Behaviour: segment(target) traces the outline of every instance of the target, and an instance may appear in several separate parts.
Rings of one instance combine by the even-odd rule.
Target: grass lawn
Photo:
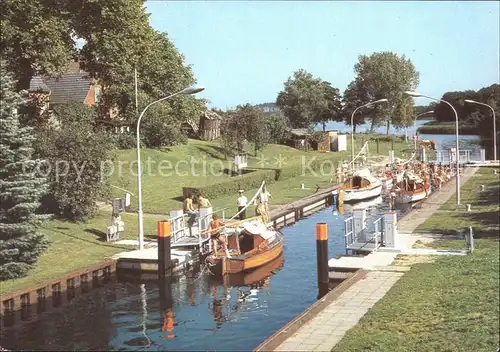
[[[182,202],[182,187],[197,187],[226,181],[232,177],[221,171],[230,168],[230,160],[226,160],[223,151],[218,142],[208,142],[196,140],[189,140],[187,145],[173,147],[169,149],[161,150],[143,149],[141,156],[143,163],[143,207],[145,212],[156,213],[167,213],[172,209],[180,206]],[[280,155],[285,162],[284,166],[306,163],[313,158],[332,161],[336,167],[338,162],[349,160],[350,150],[350,139],[348,138],[348,151],[333,153],[323,153],[314,151],[306,152],[282,145],[268,145],[257,156],[253,156],[253,150],[249,149],[248,166],[254,168],[260,168],[259,159],[262,155],[267,159],[264,167],[271,168],[278,168],[277,159]],[[111,181],[114,186],[129,190],[133,194],[137,193],[136,166],[136,150],[124,150],[118,152],[118,159],[115,163],[115,168]],[[323,177],[315,181],[309,175],[298,177],[295,181],[289,180],[277,182],[274,187],[275,191],[288,191],[290,184],[300,184],[303,177],[309,183],[320,183],[331,177]],[[394,142],[395,155],[401,157],[406,153],[408,157],[408,145],[401,141]],[[382,140],[379,144],[379,154],[386,157],[392,146],[392,142]],[[360,149],[363,142],[375,135],[359,134],[355,141],[356,153]],[[376,156],[376,142],[372,141],[370,145],[369,155]],[[123,191],[113,188],[113,194],[119,197],[123,196]],[[299,199],[289,194],[279,201],[286,201],[292,199]],[[131,209],[136,209],[137,197],[132,197]],[[291,192],[300,198],[304,192]],[[221,204],[225,204],[223,199]]]
[[[385,297],[376,304],[357,326],[350,330],[333,351],[470,351],[496,351],[499,346],[499,279],[499,253],[498,230],[487,230],[489,226],[498,225],[499,207],[498,193],[500,185],[498,178],[489,168],[481,168],[462,188],[463,203],[472,203],[472,208],[480,211],[474,214],[458,213],[438,213],[420,226],[418,230],[429,232],[455,233],[454,229],[473,223],[474,231],[477,238],[475,242],[476,250],[469,256],[460,256],[438,257],[434,262],[417,264],[397,282]],[[433,241],[429,246],[437,248],[465,248],[464,240]],[[441,208],[447,210],[454,208],[452,199]],[[487,185],[487,191],[483,193],[478,192],[480,183]]]
[[[456,234],[456,229],[465,229],[472,225],[476,237],[498,237],[499,232],[498,227],[500,224],[499,214],[500,184],[500,175],[494,175],[494,168],[486,167],[482,167],[461,188],[461,205],[457,207],[455,196],[453,196],[441,207],[440,211],[426,221],[417,228],[416,232],[431,233]],[[465,204],[471,204],[471,212],[465,212]],[[485,192],[480,192],[480,185],[485,185]]]
[[[114,254],[132,248],[107,243],[101,239],[110,221],[111,214],[102,211],[87,223],[77,223],[58,221],[50,221],[43,230],[52,242],[48,251],[42,255],[35,269],[25,278],[1,282],[1,293],[21,289],[46,280],[53,279],[60,275],[98,263]],[[175,163],[181,160],[191,161],[191,157],[218,165],[225,160],[218,143],[189,140],[188,145],[175,147],[168,150],[143,150],[142,155],[144,175],[143,180],[143,204],[145,212],[160,213],[168,213],[171,209],[181,206],[182,186],[197,186],[226,180],[229,176],[208,177],[202,175],[203,169],[202,164],[193,164],[196,174],[192,173],[191,166],[181,162],[178,168],[179,172],[190,173],[186,176],[162,176],[159,172],[158,166],[162,162],[175,168]],[[285,204],[312,194],[316,192],[316,184],[322,188],[331,187],[329,169],[325,167],[325,174],[306,173],[302,176],[288,179],[271,184],[268,188],[272,196],[271,205]],[[337,161],[348,160],[349,152],[332,153],[304,152],[289,147],[278,145],[267,145],[263,153],[272,163],[275,156],[281,154],[287,164],[302,162],[302,157],[314,157]],[[112,176],[112,184],[127,189],[136,194],[136,166],[133,162],[136,158],[135,150],[127,150],[118,152],[118,159],[115,165],[115,172]],[[137,218],[135,214],[125,214],[121,216],[125,223],[125,233],[120,237],[124,239],[137,239]],[[211,200],[215,209],[228,208],[225,216],[229,217],[236,213],[236,195]],[[156,239],[156,217],[145,215],[145,235]],[[402,156],[408,146],[402,142],[394,142],[394,148],[398,156]],[[392,142],[379,142],[380,155],[387,156]],[[357,151],[361,147],[361,143],[374,135],[361,134],[356,140]],[[251,156],[249,160],[249,166],[256,166],[258,160]],[[247,197],[251,198],[258,189],[246,190]],[[370,156],[376,154],[376,142],[370,148]],[[148,157],[156,163],[150,162],[152,172],[148,174]],[[124,192],[114,189],[115,196],[122,196]],[[305,184],[305,190],[300,189],[301,182]],[[137,198],[132,197],[133,207]],[[247,214],[254,212],[252,207]],[[120,176],[119,171],[120,164],[122,170]],[[164,172],[172,171],[164,168]]]
[[[47,280],[54,279],[63,274],[99,263],[116,253],[130,250],[132,246],[122,246],[105,242],[105,234],[106,228],[110,223],[110,215],[102,212],[87,223],[78,223],[55,220],[48,222],[42,230],[48,237],[51,242],[49,249],[41,256],[34,270],[27,276],[21,279],[4,281],[0,284],[2,293],[18,290]],[[137,216],[126,214],[121,216],[125,223],[125,232],[121,235],[120,239],[137,239]],[[154,235],[156,231],[156,220],[145,215],[145,236]]]

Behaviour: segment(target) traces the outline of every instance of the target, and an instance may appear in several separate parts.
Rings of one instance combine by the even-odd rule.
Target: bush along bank
[[[279,168],[259,168],[245,169],[252,172],[239,176],[235,176],[225,182],[199,187],[182,187],[183,197],[195,194],[201,194],[211,199],[215,199],[236,194],[239,189],[254,189],[259,187],[264,180],[267,184],[300,176],[305,172],[310,171],[319,172],[325,162],[331,162],[333,167],[337,167],[337,163],[341,162],[340,158],[336,157],[334,158],[309,160],[305,166],[301,163],[297,163]]]

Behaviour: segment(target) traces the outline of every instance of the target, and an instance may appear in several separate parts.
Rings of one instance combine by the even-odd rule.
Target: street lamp
[[[205,88],[197,85],[193,85],[170,95],[159,99],[147,105],[141,113],[139,117],[137,122],[136,133],[137,157],[137,169],[138,173],[137,177],[138,185],[138,216],[139,238],[139,242],[140,250],[144,249],[144,230],[143,221],[142,198],[142,173],[140,151],[140,123],[143,116],[147,109],[151,106],[159,102],[163,101],[180,94],[188,95],[195,94],[204,90]]]
[[[431,100],[444,103],[451,107],[455,115],[456,123],[456,199],[457,205],[460,205],[460,184],[459,161],[459,131],[458,118],[458,114],[454,107],[449,102],[439,99],[431,97],[415,92],[410,91],[406,91],[405,94],[414,97],[424,97]]]
[[[434,110],[432,110],[416,115],[416,117],[414,119],[414,124],[415,124],[418,117],[428,114],[433,114],[434,112]],[[415,130],[414,142],[414,146],[415,152],[417,149],[417,139],[415,138],[416,136],[417,130]]]
[[[496,128],[495,113],[494,109],[490,105],[472,100],[466,99],[467,100],[463,100],[467,103],[477,104],[480,105],[485,106],[491,109],[493,116],[493,135],[494,153],[494,161],[497,161],[497,153],[496,134]]]
[[[370,106],[379,103],[386,102],[389,100],[385,99],[378,99],[380,100],[373,101],[358,107],[354,110],[351,116],[351,147],[352,161],[351,161],[353,164],[354,156],[354,126],[353,121],[356,111],[362,108]],[[352,163],[352,168],[354,168],[354,166]]]

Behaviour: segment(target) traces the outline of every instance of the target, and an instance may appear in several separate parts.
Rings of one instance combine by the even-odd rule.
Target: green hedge
[[[227,181],[219,183],[196,188],[190,187],[183,187],[183,196],[186,197],[190,194],[202,194],[209,199],[216,199],[225,196],[237,194],[239,189],[249,190],[250,189],[254,189],[260,187],[262,181],[266,181],[267,184],[271,183],[275,181],[275,170],[261,170],[253,169],[256,171],[239,176],[235,176]]]
[[[242,189],[246,190],[258,188],[264,180],[269,184],[275,181],[280,181],[296,177],[302,175],[302,162],[299,162],[279,168],[264,168],[246,169],[248,170],[252,170],[252,172],[239,176],[235,176],[228,180],[221,183],[200,187],[183,187],[183,197],[186,197],[190,194],[201,194],[210,199],[215,199],[226,196],[237,194],[238,190]],[[311,169],[315,171],[319,171],[323,162],[330,160],[334,162],[334,165],[340,161],[333,159],[325,158],[323,159],[317,159],[308,164]]]

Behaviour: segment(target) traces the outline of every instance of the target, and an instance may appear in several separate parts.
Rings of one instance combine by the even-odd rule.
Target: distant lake
[[[327,130],[338,130],[342,132],[349,133],[351,132],[351,126],[343,122],[329,122],[325,125]],[[416,122],[413,126],[407,128],[408,134],[411,135],[419,128],[428,122],[433,121],[432,119],[421,119]],[[364,123],[366,124],[356,126],[356,132],[370,132],[371,123]],[[391,133],[403,134],[406,129],[398,129],[392,126],[391,125],[390,132]],[[375,128],[375,133],[386,133],[386,126],[380,126]],[[316,128],[316,130],[321,131],[323,126],[320,123]]]
[[[455,134],[420,134],[421,139],[436,140],[436,148],[439,150],[455,147]],[[460,135],[459,142],[459,149],[467,149],[477,151],[481,148],[481,138],[477,135]],[[346,124],[343,122],[330,122],[326,124],[326,130],[338,130],[338,131],[350,134],[351,132],[351,126]],[[412,126],[407,128],[409,138],[411,138],[418,129],[425,124],[434,120],[432,119],[420,119]],[[366,124],[356,126],[356,132],[360,133],[365,132],[369,132],[370,130],[371,123],[364,123]],[[390,132],[392,134],[404,134],[405,129],[398,129],[392,126],[391,125]],[[381,126],[374,129],[376,133],[386,134],[386,126]],[[315,130],[322,131],[322,125],[318,125]]]

